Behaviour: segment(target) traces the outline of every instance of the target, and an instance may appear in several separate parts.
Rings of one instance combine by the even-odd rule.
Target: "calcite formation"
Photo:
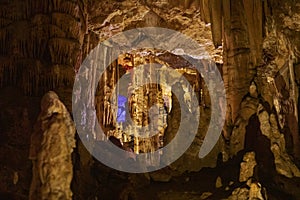
[[[294,177],[300,177],[300,172],[296,165],[292,162],[291,158],[286,151],[286,144],[285,140],[284,135],[279,132],[278,125],[274,114],[269,115],[266,111],[263,111],[257,115],[259,119],[261,124],[260,127],[262,131],[262,133],[270,139],[271,145],[271,150],[274,156],[275,160],[274,160],[277,172],[280,174],[290,178]],[[262,106],[260,104],[259,108],[260,110]]]
[[[61,0],[49,1],[27,0],[25,1],[2,1],[0,4],[1,13],[0,20],[0,47],[1,45],[0,84],[1,87],[11,84],[22,88],[25,94],[32,95],[41,95],[48,90],[70,84],[74,79],[74,69],[78,69],[81,63],[83,54],[83,41],[87,26],[86,21],[87,15],[85,9],[85,4],[81,1],[59,1]],[[17,79],[12,77],[18,77]]]
[[[72,121],[69,113],[66,108],[54,92],[50,91],[43,96],[41,103],[41,112],[39,116],[33,133],[31,139],[30,153],[29,157],[32,161],[33,167],[32,172],[33,176],[30,189],[29,199],[33,200],[48,199],[72,199],[71,182],[73,175],[73,168],[71,154],[75,145],[75,127]]]
[[[249,152],[245,154],[243,158],[243,162],[239,165],[241,165],[239,181],[241,182],[245,182],[246,181],[250,178],[253,177],[254,173],[254,169],[257,164],[255,158],[255,152]]]
[[[230,144],[229,155],[235,155],[240,151],[244,149],[245,145],[245,138],[246,128],[249,123],[249,120],[252,115],[256,113],[259,100],[255,97],[257,92],[258,91],[253,89],[254,86],[252,84],[252,88],[250,85],[249,90],[249,95],[246,96],[240,106],[240,111],[238,115],[234,124],[231,124],[231,127],[228,127],[230,135],[229,136],[226,130],[225,135],[225,137],[229,139],[230,140]]]
[[[249,186],[249,188],[244,187],[242,188],[236,188],[228,198],[228,200],[238,200],[242,199],[257,200],[267,200],[268,198],[266,194],[265,188],[262,187],[260,183],[250,181]]]
[[[300,25],[299,2],[292,0],[163,0],[112,0],[108,1],[88,0],[1,0],[0,5],[0,88],[1,100],[6,101],[7,92],[1,90],[6,87],[18,89],[26,96],[26,101],[31,102],[32,98],[40,97],[49,90],[55,90],[67,107],[71,107],[71,92],[75,75],[84,59],[94,47],[111,36],[133,28],[154,26],[177,30],[197,41],[203,47],[198,51],[185,52],[186,56],[199,55],[203,65],[210,66],[203,59],[211,58],[218,63],[226,87],[227,103],[226,123],[224,127],[222,136],[211,154],[201,161],[197,157],[200,148],[210,119],[210,108],[214,101],[210,99],[209,93],[199,74],[195,74],[184,60],[165,52],[154,55],[150,63],[157,62],[182,72],[189,80],[195,88],[188,88],[181,84],[177,88],[187,104],[186,112],[190,112],[195,106],[189,104],[191,90],[195,90],[198,96],[202,115],[195,140],[185,154],[169,168],[180,173],[187,171],[199,171],[203,166],[216,167],[217,155],[223,155],[221,160],[230,162],[246,152],[255,152],[259,182],[255,181],[245,187],[239,187],[232,193],[233,199],[266,199],[261,184],[272,189],[266,192],[284,193],[282,199],[300,199],[298,186],[300,155],[299,122],[300,54]],[[70,156],[74,143],[74,128],[65,108],[53,93],[48,93],[43,100],[43,108],[33,134],[30,158],[33,162],[33,180],[31,190],[31,199],[71,198],[70,183],[72,175]],[[18,152],[28,148],[24,142],[15,143],[14,138],[26,138],[37,106],[26,102],[17,106],[18,113],[6,108],[1,109],[1,149],[5,164],[1,164],[0,171],[4,181],[0,185],[0,198],[5,197],[2,192],[18,193],[21,197],[28,196],[24,184],[25,173],[27,165],[15,164],[28,158],[21,155],[16,156],[3,155],[14,150]],[[128,61],[127,66],[119,67],[119,60],[113,62],[107,70],[97,88],[88,88],[89,92],[96,89],[96,98],[88,103],[95,105],[99,123],[107,134],[122,135],[116,122],[116,113],[111,110],[117,106],[111,95],[119,77],[126,75],[125,71],[137,65],[137,59],[144,63],[143,58],[138,58],[136,50],[131,56],[134,60]],[[135,152],[155,151],[174,138],[179,121],[179,103],[174,97],[169,96],[167,128],[158,118],[154,124],[164,128],[160,136],[149,139],[135,138]],[[130,101],[134,120],[140,125],[149,125],[148,114],[154,116],[157,110],[151,114],[148,109],[155,102],[163,104],[162,96],[168,92],[156,85],[152,85],[134,90],[134,96]],[[81,164],[76,170],[78,198],[96,198],[93,192],[100,189],[99,196],[105,193],[107,185],[101,182],[96,189],[95,180],[91,177],[92,159],[81,145],[75,157]],[[173,196],[199,199],[200,194],[186,195],[180,192]],[[112,55],[111,44],[107,44],[107,51],[103,52],[108,59]],[[252,158],[252,162],[242,162],[243,167],[250,169],[255,165]],[[183,45],[180,40],[173,38],[169,41],[170,45]],[[24,119],[26,129],[16,128],[19,120]],[[114,41],[128,45],[129,38],[124,37],[121,41]],[[173,180],[169,175],[154,180]],[[178,77],[169,77],[175,86]],[[47,105],[44,102],[53,101],[59,104]],[[59,171],[52,164],[64,166]],[[94,133],[96,140],[104,140]],[[58,182],[66,184],[58,189]],[[65,173],[60,176],[51,176],[56,173]],[[136,132],[128,126],[129,133]],[[239,180],[245,182],[249,175]],[[119,91],[126,91],[122,84]],[[140,79],[142,72],[134,78]],[[67,164],[61,164],[64,158]],[[8,128],[12,123],[14,128]],[[156,127],[150,131],[157,131]],[[184,71],[182,66],[189,70]]]

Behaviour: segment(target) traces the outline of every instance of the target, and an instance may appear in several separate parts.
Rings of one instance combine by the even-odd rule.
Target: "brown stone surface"
[[[255,152],[249,152],[245,154],[243,158],[243,162],[241,162],[240,167],[241,165],[240,172],[239,180],[240,182],[244,182],[246,181],[254,175],[254,169],[257,164],[256,160],[255,159]]]
[[[269,138],[271,143],[271,150],[273,153],[275,160],[274,160],[277,172],[280,174],[288,177],[291,178],[295,176],[298,177],[300,176],[300,172],[296,165],[295,165],[291,159],[290,155],[287,154],[286,149],[286,145],[284,135],[279,132],[278,125],[274,114],[269,115],[266,111],[262,111],[258,116],[260,123],[260,129],[262,130],[262,134]],[[261,106],[260,104],[259,109]]]
[[[33,166],[32,173],[33,175],[30,190],[29,199],[33,200],[44,199],[72,199],[71,184],[73,176],[73,167],[71,158],[71,154],[75,145],[75,127],[66,108],[59,99],[56,93],[50,91],[43,96],[41,103],[41,112],[39,116],[32,135],[31,138],[31,143],[29,157],[32,161]]]

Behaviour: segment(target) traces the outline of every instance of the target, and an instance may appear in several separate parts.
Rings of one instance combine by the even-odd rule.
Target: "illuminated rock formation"
[[[261,199],[266,197],[264,187],[270,199],[300,199],[299,181],[300,153],[299,125],[300,59],[300,3],[294,0],[114,0],[107,1],[89,0],[1,0],[0,6],[0,120],[0,148],[1,152],[0,174],[3,180],[0,186],[0,198],[17,199],[26,199],[29,192],[30,162],[27,158],[30,133],[33,132],[30,158],[33,162],[33,180],[31,190],[31,199],[54,199],[60,195],[65,199],[71,199],[70,183],[72,176],[70,154],[74,145],[74,128],[65,108],[53,93],[48,93],[43,102],[49,97],[58,103],[58,108],[44,106],[34,131],[30,131],[39,110],[36,101],[49,90],[55,91],[73,115],[76,111],[71,110],[71,96],[75,75],[78,71],[82,62],[95,46],[106,39],[123,31],[139,27],[156,26],[180,31],[198,42],[203,48],[198,52],[185,52],[187,57],[192,53],[206,52],[218,65],[226,87],[227,103],[226,123],[219,141],[211,153],[204,159],[200,160],[197,156],[204,139],[211,116],[211,105],[217,103],[212,100],[204,82],[183,59],[168,52],[162,52],[145,49],[141,51],[154,53],[150,56],[140,56],[138,50],[122,55],[109,66],[97,88],[88,88],[89,91],[96,89],[96,94],[89,103],[95,106],[99,123],[107,134],[116,136],[122,143],[138,152],[154,151],[171,141],[175,136],[179,121],[179,103],[169,91],[155,84],[136,89],[131,86],[134,96],[127,99],[132,110],[132,117],[140,126],[149,124],[148,116],[156,119],[152,131],[157,131],[157,127],[164,127],[159,136],[143,139],[136,137],[133,142],[131,137],[135,132],[130,125],[117,123],[117,96],[128,92],[127,84],[119,85],[119,94],[112,96],[113,89],[117,84],[117,80],[124,75],[140,79],[143,71],[134,75],[126,72],[140,63],[159,63],[179,71],[186,77],[194,88],[188,88],[181,84],[175,87],[177,77],[161,77],[161,82],[168,78],[173,79],[172,87],[179,90],[183,101],[188,102],[193,89],[200,101],[201,118],[195,139],[189,149],[172,165],[162,172],[140,180],[128,181],[126,175],[120,175],[107,169],[91,157],[82,145],[75,151],[73,163],[76,171],[74,186],[75,199],[100,198],[108,197],[118,199],[121,186],[114,185],[124,181],[127,185],[123,188],[131,188],[124,194],[133,193],[137,200],[140,187],[153,186],[156,180],[163,180],[177,190],[182,189],[178,186],[185,178],[177,178],[195,172],[192,176],[198,176],[210,166],[216,174],[211,175],[215,189],[215,180],[219,175],[224,186],[230,180],[235,180],[225,193],[222,187],[213,191],[199,191],[196,195],[179,191],[171,197],[200,198],[202,193],[217,199],[227,198],[231,193],[233,199],[253,198]],[[240,163],[252,172],[254,162],[243,162],[243,158],[248,152],[255,152],[256,165],[253,175],[258,180],[254,180],[245,187],[239,185],[250,179],[248,175],[239,180]],[[154,102],[167,105],[167,118],[164,125],[149,109]],[[68,168],[61,167],[60,171],[49,165],[50,161],[56,163],[63,162],[59,156],[67,158]],[[58,182],[65,184],[56,195],[48,191],[52,187],[43,184],[54,183],[53,188],[58,187]],[[107,44],[104,54],[109,59],[112,55],[111,44]],[[129,136],[120,131],[120,126],[128,127]],[[69,138],[69,142],[62,140],[54,144],[50,139]],[[211,67],[202,55],[200,61],[207,68]],[[169,43],[174,46],[182,42],[173,38]],[[162,199],[167,198],[171,191],[159,194]],[[184,186],[195,180],[188,176]],[[46,176],[65,172],[67,176]],[[118,42],[128,45],[129,37]],[[187,104],[186,113],[196,106]],[[98,142],[104,140],[93,133]],[[127,62],[121,61],[128,55]],[[67,137],[61,133],[71,133]]]
[[[51,91],[44,95],[41,104],[41,112],[39,116],[33,133],[31,139],[31,145],[29,158],[32,160],[33,167],[32,172],[33,176],[31,184],[29,199],[33,200],[44,199],[72,199],[71,182],[73,175],[73,167],[71,158],[71,154],[75,145],[75,127],[67,110],[56,94]]]

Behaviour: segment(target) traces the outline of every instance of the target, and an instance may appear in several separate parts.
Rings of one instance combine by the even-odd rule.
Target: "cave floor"
[[[240,183],[238,179],[240,167],[238,161],[242,158],[237,158],[229,162],[223,163],[215,168],[204,168],[197,172],[190,172],[180,173],[172,171],[170,168],[165,168],[158,171],[145,174],[130,174],[116,171],[108,168],[97,162],[96,166],[92,172],[93,177],[98,180],[98,189],[93,193],[94,199],[96,195],[99,199],[110,200],[199,200],[203,199],[210,200],[216,200],[227,199],[232,193],[234,189],[238,188],[249,187],[244,183]],[[266,186],[266,189],[268,193],[268,199],[274,200],[293,199],[298,199],[278,190],[279,189]],[[222,185],[218,188],[216,188],[216,181],[219,176],[221,179]],[[296,186],[290,190],[299,190]],[[269,183],[269,186],[276,184],[274,183]],[[172,174],[169,177],[165,174]],[[77,199],[75,194],[74,199]]]

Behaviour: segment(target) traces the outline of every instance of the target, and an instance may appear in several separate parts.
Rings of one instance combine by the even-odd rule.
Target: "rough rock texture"
[[[268,199],[266,195],[265,194],[265,188],[262,188],[261,184],[253,182],[249,184],[249,188],[237,188],[232,192],[231,196],[228,197],[228,200],[242,200],[246,199],[253,200],[266,200]]]
[[[279,26],[274,26],[275,21],[270,21],[267,31],[267,36],[263,44],[266,66],[265,68],[261,68],[258,72],[261,77],[260,84],[262,88],[261,93],[262,96],[270,105],[275,107],[279,123],[279,129],[284,129],[289,126],[289,131],[292,137],[292,153],[294,158],[298,159],[300,151],[299,150],[298,116],[298,89],[296,84],[295,69],[294,65],[298,62],[299,56],[298,51],[299,45],[297,40],[290,38],[290,33],[296,30],[285,30],[284,34],[279,31],[283,28]]]
[[[232,193],[232,195],[227,199],[230,200],[235,200],[244,199],[248,199],[249,197],[249,190],[246,188],[239,188],[235,189]]]
[[[239,187],[233,190],[231,194],[228,198],[228,200],[251,199],[249,200],[267,200],[268,198],[266,188],[262,187],[261,183],[260,183],[256,181],[252,178],[249,178],[245,181],[247,181],[246,185]],[[251,152],[247,154],[243,157],[248,157],[253,156],[253,152]],[[241,169],[242,171],[242,167],[241,165]]]
[[[159,27],[173,29],[179,31],[197,41],[201,45],[203,46],[203,51],[205,51],[218,62],[222,62],[222,48],[215,49],[213,45],[210,26],[205,24],[200,17],[201,14],[197,8],[193,6],[188,9],[181,9],[172,5],[173,2],[165,1],[138,1],[126,0],[121,2],[115,1],[111,2],[108,7],[105,1],[90,1],[90,6],[88,6],[90,15],[89,18],[89,28],[90,32],[98,36],[99,38],[98,42],[103,40],[122,31],[140,27]],[[182,2],[178,1],[177,3],[181,4]],[[181,41],[173,41],[177,43]]]
[[[223,7],[223,15],[222,17],[224,21],[223,25],[224,55],[224,78],[225,86],[227,90],[228,108],[232,115],[227,119],[230,124],[230,120],[234,121],[238,113],[241,101],[248,91],[249,85],[255,74],[255,67],[260,64],[261,50],[261,45],[263,34],[262,35],[263,30],[262,21],[263,5],[260,0],[250,1],[244,1],[240,0],[235,2],[229,0],[227,1],[222,1]],[[216,12],[222,12],[220,6]],[[256,11],[256,15],[253,15],[252,10]],[[215,24],[213,20],[211,24]]]
[[[223,186],[221,177],[218,176],[216,180],[216,188],[221,188]]]
[[[220,12],[223,8],[222,18],[224,22],[222,31],[224,59],[223,70],[224,80],[227,92],[228,108],[226,124],[224,131],[225,137],[230,139],[230,155],[235,155],[244,148],[244,137],[245,129],[252,114],[254,114],[258,103],[258,98],[268,102],[271,108],[276,107],[281,129],[288,126],[292,134],[293,150],[293,157],[299,157],[299,141],[297,121],[298,117],[297,115],[298,89],[295,82],[295,66],[299,61],[299,39],[291,36],[298,33],[298,23],[290,19],[297,19],[299,3],[288,1],[284,2],[270,1],[241,1],[234,2],[229,0],[227,1],[222,1],[222,8],[215,6],[210,6],[204,3],[200,3],[202,11],[209,10],[211,14],[210,18],[203,17],[212,23],[212,27],[219,26],[220,16],[213,14],[215,10]],[[220,33],[214,33],[215,29],[212,28],[215,44],[218,43]],[[250,91],[251,85],[256,87],[257,92],[253,93]],[[257,10],[253,16],[251,10]],[[255,85],[252,84],[254,79]]]
[[[260,123],[260,129],[262,130],[262,134],[269,138],[271,143],[271,150],[274,156],[275,160],[274,160],[277,172],[280,174],[285,176],[291,178],[295,176],[298,177],[300,176],[300,172],[296,165],[292,162],[291,158],[286,151],[286,147],[284,135],[280,133],[278,129],[278,125],[274,114],[269,115],[266,111],[262,110],[262,105],[260,105],[258,109],[258,116]]]
[[[59,99],[56,93],[50,91],[42,97],[41,106],[41,112],[39,116],[33,133],[31,139],[31,144],[29,157],[32,161],[33,165],[32,173],[33,175],[30,190],[29,199],[33,200],[44,199],[72,199],[72,192],[70,188],[73,175],[73,167],[71,158],[71,154],[75,145],[75,127],[66,108]]]
[[[225,132],[225,137],[230,140],[230,148],[229,155],[236,155],[239,151],[243,150],[245,146],[245,142],[246,126],[248,125],[250,117],[257,111],[257,108],[259,101],[255,96],[256,95],[252,95],[248,94],[241,104],[239,112],[233,127],[228,127],[226,131]],[[250,85],[249,90],[249,94],[251,90],[252,90]],[[227,134],[231,132],[231,135]]]
[[[246,181],[254,175],[254,168],[257,164],[255,158],[255,152],[248,152],[250,153],[246,153],[243,158],[243,162],[239,165],[241,165],[239,181],[241,182],[245,182]]]

